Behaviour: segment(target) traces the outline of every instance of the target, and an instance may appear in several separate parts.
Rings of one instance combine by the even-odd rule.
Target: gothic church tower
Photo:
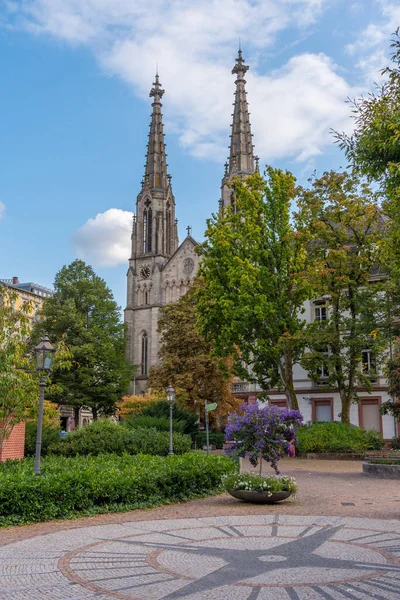
[[[178,247],[177,221],[175,217],[175,201],[171,184],[171,177],[167,171],[165,144],[161,108],[161,100],[164,93],[157,74],[149,96],[153,99],[151,120],[144,176],[136,204],[136,213],[133,218],[131,254],[127,276],[127,305],[125,311],[125,323],[127,327],[127,359],[138,367],[130,389],[131,394],[146,392],[149,367],[157,363],[160,343],[160,336],[157,330],[159,313],[159,309],[162,305],[177,301],[187,290],[197,269],[198,258],[194,251],[197,242],[191,237],[189,227],[187,239]]]
[[[239,176],[243,178],[254,173],[258,168],[258,157],[253,154],[253,145],[250,121],[250,115],[247,100],[247,93],[245,87],[246,81],[244,77],[249,68],[245,63],[243,58],[241,49],[239,49],[235,64],[232,70],[232,74],[236,75],[234,110],[232,115],[230,151],[229,161],[225,163],[225,171],[221,186],[221,198],[220,203],[221,207],[234,206],[234,194],[231,185],[232,179]]]

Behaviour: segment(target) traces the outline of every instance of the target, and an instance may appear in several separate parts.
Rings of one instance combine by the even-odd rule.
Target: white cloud
[[[167,92],[164,99],[164,110],[167,127],[178,134],[182,146],[194,156],[224,161],[227,151],[234,78],[230,73],[238,40],[241,36],[245,57],[251,66],[248,76],[249,101],[256,148],[263,161],[286,156],[303,160],[321,153],[326,145],[332,144],[329,128],[348,129],[350,125],[345,98],[357,94],[339,73],[334,63],[324,54],[305,54],[293,57],[280,69],[269,73],[261,72],[261,60],[273,47],[280,33],[288,29],[302,31],[314,23],[330,0],[181,0],[34,0],[21,4],[18,15],[12,14],[13,22],[34,33],[51,35],[72,45],[85,45],[91,48],[102,66],[109,74],[118,76],[130,84],[141,97],[147,97],[156,63],[159,63],[161,80]]]
[[[382,18],[377,22],[371,23],[358,35],[353,43],[346,46],[346,51],[352,56],[358,57],[357,67],[363,72],[365,81],[369,84],[379,81],[380,72],[388,63],[390,40],[392,34],[400,26],[400,3],[395,3],[390,0],[374,0],[380,10]]]
[[[115,208],[112,208],[102,213],[97,214],[95,218],[90,218],[75,234],[73,240],[76,252],[78,257],[88,261],[95,266],[114,266],[127,263],[130,253],[130,239],[132,228],[132,221],[133,213]]]
[[[4,216],[6,207],[5,207],[4,203],[0,201],[0,221]]]

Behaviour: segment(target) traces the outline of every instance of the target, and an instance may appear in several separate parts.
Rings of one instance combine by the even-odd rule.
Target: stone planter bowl
[[[291,491],[272,492],[272,493],[265,491],[237,490],[227,490],[230,495],[235,498],[246,502],[260,504],[271,504],[287,499],[291,495]]]
[[[400,479],[400,465],[374,464],[367,462],[362,463],[363,474],[368,477],[372,477],[386,479]]]

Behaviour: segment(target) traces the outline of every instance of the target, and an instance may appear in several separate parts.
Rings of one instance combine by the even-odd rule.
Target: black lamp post
[[[41,455],[42,433],[43,414],[44,402],[44,391],[46,384],[46,378],[51,369],[55,352],[55,348],[51,344],[47,335],[47,333],[35,348],[36,368],[40,375],[40,397],[38,419],[36,444],[34,468],[34,471],[37,476],[40,475],[40,459]]]
[[[174,454],[173,449],[173,423],[172,412],[175,399],[175,390],[170,384],[166,390],[166,392],[167,400],[169,405],[170,413],[170,438],[169,451],[168,455],[172,455]]]

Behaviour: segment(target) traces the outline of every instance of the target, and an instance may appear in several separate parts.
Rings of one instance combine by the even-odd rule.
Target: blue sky
[[[196,239],[202,240],[206,219],[218,206],[220,181],[227,151],[234,78],[230,73],[241,37],[244,57],[250,66],[247,85],[255,147],[262,163],[290,169],[303,184],[312,172],[345,166],[345,160],[333,143],[330,128],[351,130],[350,111],[344,100],[368,92],[379,79],[379,71],[388,61],[390,35],[400,23],[400,2],[396,0],[215,0],[53,0],[0,0],[0,66],[2,92],[0,96],[0,277],[18,277],[52,287],[55,272],[78,256],[89,262],[110,286],[119,304],[124,307],[131,218],[142,177],[151,107],[148,95],[158,61],[161,82],[166,91],[163,106],[169,166],[176,200],[181,240],[189,223]]]

